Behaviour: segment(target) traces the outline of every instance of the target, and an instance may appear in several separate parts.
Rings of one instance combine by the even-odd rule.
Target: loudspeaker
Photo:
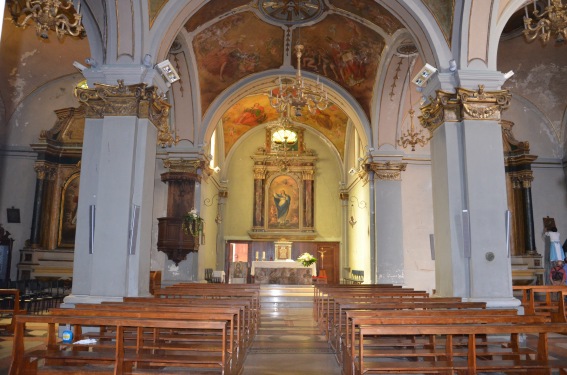
[[[434,234],[431,234],[429,235],[430,243],[431,259],[434,260],[435,260],[435,247]]]
[[[94,248],[94,240],[95,224],[96,210],[96,206],[94,205],[90,205],[89,208],[89,254],[93,254]]]
[[[464,257],[466,258],[470,258],[471,256],[471,249],[470,226],[470,220],[469,211],[467,210],[462,210],[462,214],[463,236],[463,243]]]
[[[140,205],[132,205],[130,223],[129,234],[128,251],[131,256],[135,254],[137,235],[137,231],[139,218]]]

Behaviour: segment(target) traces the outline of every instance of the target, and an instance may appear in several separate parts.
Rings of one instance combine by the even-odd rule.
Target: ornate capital
[[[519,172],[511,173],[511,177],[513,184],[514,188],[525,188],[523,189],[531,188],[531,184],[534,179],[533,175],[533,171],[529,170],[525,170]]]
[[[314,180],[314,170],[312,169],[306,169],[302,171],[302,179],[305,180]]]
[[[457,88],[455,93],[438,90],[436,98],[430,98],[430,104],[421,107],[422,115],[418,117],[422,126],[430,131],[431,135],[441,125],[446,122],[458,122],[465,119],[482,120],[500,120],[500,113],[509,106],[511,95],[508,90],[488,91],[484,91],[484,86],[480,85],[477,91],[461,88]]]
[[[461,88],[457,88],[457,94],[462,105],[462,111],[463,119],[486,120],[500,120],[501,116],[501,112],[509,106],[511,98],[511,95],[508,90],[488,91],[484,91],[484,85],[479,85],[479,89],[477,91]]]
[[[144,83],[125,86],[123,80],[118,80],[118,85],[96,84],[93,89],[75,88],[75,95],[81,103],[85,104],[86,118],[102,118],[106,116],[134,116],[141,118],[148,119],[158,130],[158,144],[164,147],[177,143],[178,139],[173,137],[169,128],[168,120],[169,112],[171,106],[158,94],[156,87],[149,87]]]
[[[406,170],[407,163],[401,163],[386,161],[388,162],[374,162],[369,164],[370,169],[375,173],[376,178],[383,180],[388,180],[397,181],[401,180],[401,172]]]
[[[169,169],[170,172],[181,172],[194,174],[196,175],[199,169],[205,169],[205,161],[192,159],[193,160],[179,159],[164,159],[163,162],[164,167]]]
[[[53,180],[56,173],[56,168],[53,166],[42,162],[34,164],[34,170],[36,171],[37,175],[37,179],[42,180],[46,179]]]
[[[255,165],[253,171],[255,181],[256,180],[264,180],[266,177],[267,170],[265,166],[263,165]]]
[[[438,90],[436,99],[430,98],[429,104],[420,108],[423,115],[418,116],[421,126],[429,130],[431,136],[435,130],[445,122],[452,122],[461,121],[460,109],[458,99],[456,94],[444,91]]]

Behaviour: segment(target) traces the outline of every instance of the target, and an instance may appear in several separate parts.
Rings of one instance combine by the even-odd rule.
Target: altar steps
[[[276,310],[287,309],[295,309],[299,308],[304,309],[313,309],[313,286],[309,285],[305,286],[301,285],[282,285],[270,284],[268,285],[261,285],[260,290],[260,301],[262,309],[262,314],[271,314]],[[288,314],[294,314],[294,310],[290,310]]]

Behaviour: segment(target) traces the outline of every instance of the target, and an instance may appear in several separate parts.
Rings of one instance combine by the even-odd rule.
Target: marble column
[[[266,169],[262,166],[254,166],[254,205],[253,226],[253,230],[262,230],[264,226],[264,198],[264,188],[266,173]]]
[[[30,245],[32,248],[36,248],[39,246],[40,242],[41,220],[43,207],[43,198],[46,174],[48,173],[46,165],[42,163],[43,164],[36,164],[34,168],[37,174],[33,211],[31,231],[30,240]]]
[[[429,129],[433,137],[431,141],[434,223],[436,251],[436,291],[441,296],[454,296],[483,301],[494,307],[518,306],[518,300],[512,297],[511,262],[506,246],[505,218],[507,207],[506,187],[501,128],[499,123],[501,111],[509,105],[510,95],[506,90],[485,91],[483,84],[476,89],[456,88],[454,92],[438,90],[436,98],[423,108],[420,119],[423,126]],[[470,80],[477,82],[480,76],[470,74]],[[465,74],[461,82],[468,82]]]
[[[94,303],[106,300],[120,300],[125,296],[137,296],[148,295],[149,282],[152,217],[156,146],[157,137],[167,138],[169,106],[158,93],[156,87],[148,87],[143,83],[126,86],[121,80],[118,85],[96,84],[87,89],[77,89],[76,96],[86,107],[86,116],[81,174],[81,187],[79,199],[72,294],[65,299],[66,306],[78,303]],[[95,211],[93,227],[89,225],[89,211]],[[92,252],[89,252],[89,239],[91,235],[94,240]],[[133,212],[137,207],[139,211],[137,219],[133,219]],[[137,235],[131,243],[129,237],[133,234]],[[129,243],[135,244],[131,249]]]
[[[531,184],[533,180],[533,171],[525,171],[520,178],[521,182],[521,186],[523,198],[525,218],[524,227],[525,239],[525,247],[527,254],[533,255],[537,254],[536,248],[535,237],[534,225],[533,208],[531,188]]]
[[[303,178],[304,196],[305,197],[303,210],[304,214],[303,219],[304,221],[303,226],[305,230],[314,230],[313,209],[313,201],[314,187],[313,182],[314,170],[307,170],[302,173]]]
[[[407,164],[397,161],[371,162],[368,166],[374,174],[375,234],[376,238],[375,253],[375,282],[384,283],[403,284],[404,278],[403,220],[402,209],[401,175]]]

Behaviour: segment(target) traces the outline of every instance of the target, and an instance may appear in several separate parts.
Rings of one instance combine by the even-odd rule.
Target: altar
[[[308,267],[303,266],[301,263],[294,261],[253,261],[251,268],[251,275],[254,276],[254,283],[263,284],[301,285],[312,285],[312,276],[316,276],[316,265],[315,263]]]

